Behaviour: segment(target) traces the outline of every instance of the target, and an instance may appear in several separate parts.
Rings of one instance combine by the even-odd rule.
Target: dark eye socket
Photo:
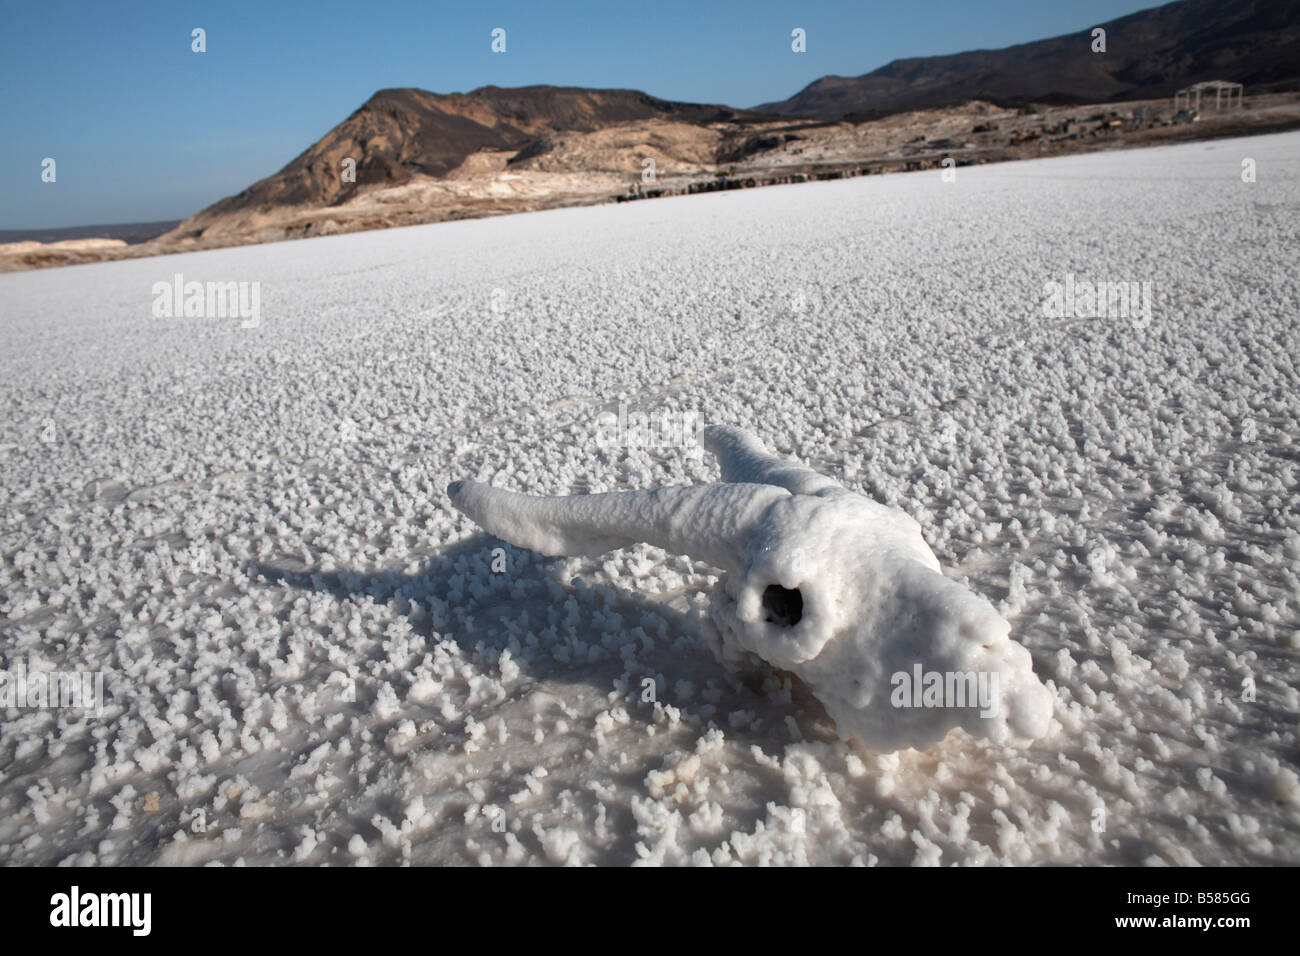
[[[802,617],[803,601],[801,592],[797,589],[788,589],[773,583],[767,587],[763,595],[762,604],[766,614],[765,621],[788,627],[797,624]]]

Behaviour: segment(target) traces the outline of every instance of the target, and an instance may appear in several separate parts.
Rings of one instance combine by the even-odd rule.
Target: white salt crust
[[[0,863],[465,863],[1240,864],[1300,862],[1300,785],[1297,781],[1300,409],[1300,133],[959,169],[952,184],[935,171],[604,206],[0,276],[0,665],[105,673],[103,714],[0,707]],[[927,749],[882,754],[848,740],[802,681],[732,674],[709,649],[715,566],[641,544],[595,557],[548,558],[492,540],[450,505],[446,484],[464,478],[527,494],[568,495],[717,482],[716,460],[678,447],[613,447],[599,441],[599,414],[620,404],[745,427],[773,450],[913,519],[953,586],[988,600],[1052,697],[1052,727],[1027,748],[954,729]],[[220,319],[153,319],[151,286],[180,272],[190,281],[261,281],[261,327]],[[1151,320],[1045,317],[1044,286],[1067,278],[1153,283]],[[1242,158],[1256,160],[1258,182],[1240,181]],[[836,600],[861,599],[860,583],[843,584]]]

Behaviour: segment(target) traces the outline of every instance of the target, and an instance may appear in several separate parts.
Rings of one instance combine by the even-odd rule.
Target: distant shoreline
[[[444,204],[433,204],[418,196],[403,203],[373,203],[383,192],[362,193],[351,203],[335,206],[286,205],[275,210],[254,210],[262,222],[241,223],[240,230],[182,237],[166,229],[146,239],[138,237],[150,228],[176,227],[177,223],[154,223],[25,232],[0,232],[0,245],[10,236],[62,235],[63,245],[0,248],[0,273],[172,254],[517,213],[742,188],[958,167],[1285,132],[1300,129],[1300,92],[1249,97],[1245,109],[1208,113],[1196,119],[1170,118],[1167,99],[1011,110],[974,101],[955,108],[922,110],[859,123],[780,118],[744,127],[748,137],[799,130],[793,140],[689,175],[662,174],[652,188],[641,191],[639,174],[628,172],[622,183],[606,175],[600,183],[590,170],[572,170],[557,178],[552,192],[530,197],[452,197]],[[945,124],[937,139],[934,122]],[[435,185],[449,180],[429,179]]]
[[[119,239],[130,245],[142,244],[173,230],[182,220],[161,221],[65,227],[0,230],[0,244],[15,242],[36,242],[47,243],[90,238]]]

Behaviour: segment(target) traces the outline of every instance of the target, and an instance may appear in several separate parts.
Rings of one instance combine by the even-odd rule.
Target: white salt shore
[[[0,864],[126,863],[1229,864],[1300,863],[1300,491],[1300,133],[967,168],[946,184],[937,171],[657,200],[0,275],[0,671],[103,675],[101,712],[0,700]],[[754,611],[749,590],[710,605],[720,566],[637,543],[593,557],[551,557],[496,541],[453,507],[445,487],[460,479],[533,495],[594,494],[718,482],[717,459],[664,430],[631,448],[600,438],[602,414],[625,408],[746,428],[774,452],[908,517],[954,588],[987,603],[986,624],[1019,650],[1006,669],[1050,695],[1051,727],[1000,739],[975,717],[939,735],[911,733],[940,719],[901,706],[893,754],[836,731],[842,676],[874,666],[914,674],[907,657],[834,661],[826,674],[734,673],[710,649],[715,623]],[[261,322],[248,329],[236,318],[153,318],[151,287],[180,273],[197,282],[260,282]],[[1150,283],[1150,316],[1060,314],[1067,277],[1074,295],[1085,284]],[[872,585],[845,573],[821,598],[871,612]],[[811,643],[733,645],[799,667],[819,661]],[[890,726],[875,722],[858,735],[887,746]],[[986,665],[953,656],[924,672]],[[831,544],[850,530],[831,521],[818,533]],[[1241,182],[1242,158],[1256,160],[1258,182]]]

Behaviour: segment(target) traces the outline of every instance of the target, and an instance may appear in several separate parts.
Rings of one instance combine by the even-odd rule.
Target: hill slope
[[[377,92],[354,113],[275,174],[185,220],[175,232],[176,236],[196,236],[211,224],[256,211],[291,206],[337,206],[370,185],[399,186],[421,176],[437,178],[446,176],[473,154],[488,151],[518,153],[519,160],[546,152],[555,134],[592,132],[622,123],[657,119],[695,125],[736,119],[744,113],[719,106],[667,102],[638,91],[535,86],[511,89],[487,86],[465,94],[439,94],[411,88],[387,89]],[[356,182],[345,182],[341,174],[344,158],[356,160]]]
[[[1010,106],[1027,102],[1090,103],[1166,96],[1189,83],[1221,78],[1243,83],[1253,90],[1300,80],[1300,0],[1250,0],[1228,3],[1217,0],[1183,0],[1100,24],[1106,31],[1106,53],[1093,53],[1091,30],[995,50],[980,50],[944,56],[896,60],[875,71],[858,77],[825,76],[787,100],[757,106],[757,110],[822,119],[838,119],[855,114],[881,115],[904,110],[953,104],[976,98]]]

